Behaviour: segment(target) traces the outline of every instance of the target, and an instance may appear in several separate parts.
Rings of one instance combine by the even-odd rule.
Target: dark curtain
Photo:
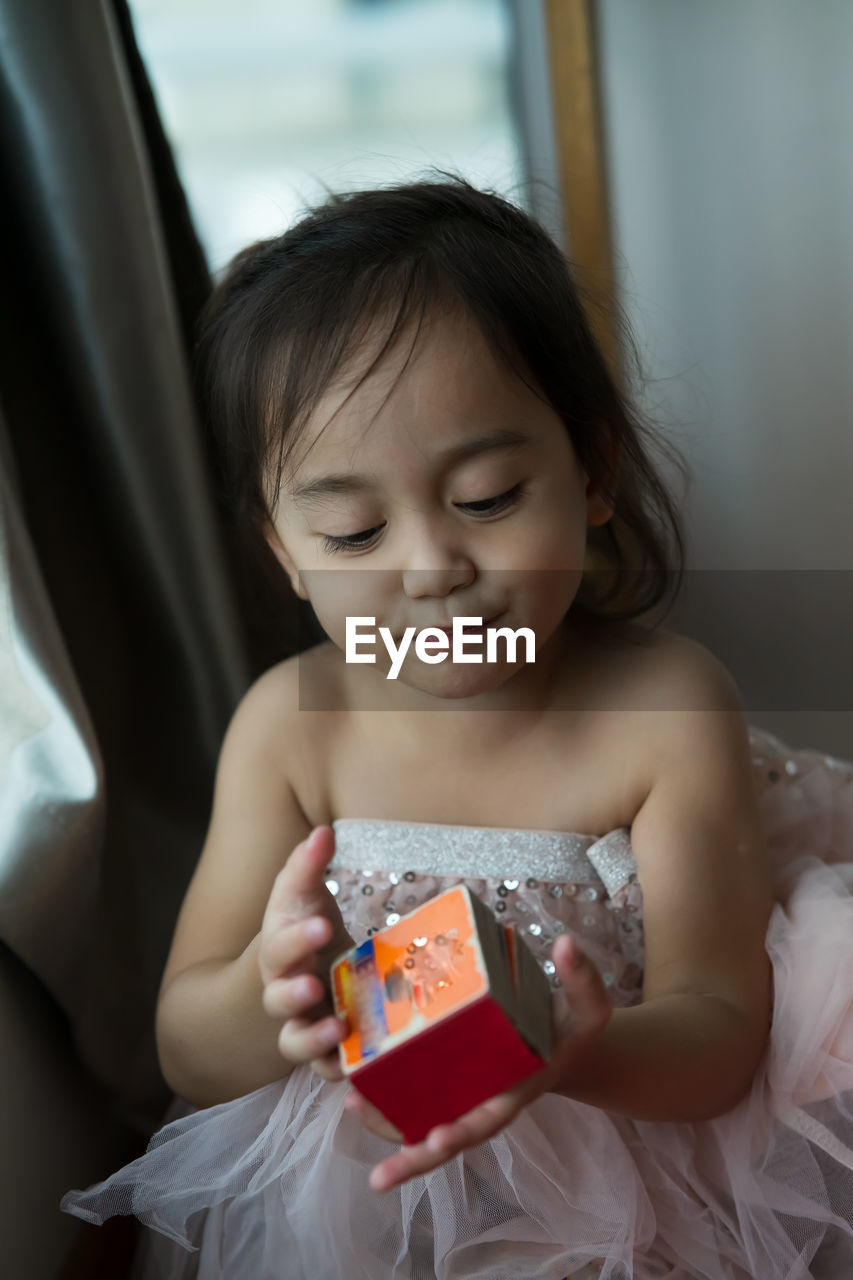
[[[190,370],[194,325],[212,286],[122,0],[0,0],[0,133],[2,260],[0,299],[0,667],[3,723],[0,732],[0,939],[37,975],[67,1016],[84,1063],[118,1098],[121,1116],[145,1129],[154,1126],[168,1097],[156,1063],[152,1026],[156,993],[178,907],[205,836],[218,746],[237,701],[256,673],[294,648],[293,607],[262,561],[247,563],[216,500],[215,457],[195,410]]]

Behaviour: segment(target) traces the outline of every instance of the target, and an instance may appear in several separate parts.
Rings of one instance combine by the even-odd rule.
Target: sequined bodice
[[[550,956],[554,936],[567,930],[577,937],[601,971],[615,1005],[626,1005],[639,1000],[643,961],[642,899],[627,827],[619,828],[602,837],[573,833],[369,819],[339,819],[333,823],[337,849],[326,880],[357,943],[453,884],[465,883],[505,920],[514,923],[556,987],[558,983]]]
[[[602,835],[370,819],[339,819],[333,823],[337,850],[326,881],[336,895],[349,930],[358,942],[453,884],[465,883],[502,918],[513,921],[556,986],[550,951],[556,934],[571,931],[599,967],[615,1005],[635,1004],[640,998],[644,962],[643,901],[628,829],[623,827]],[[848,838],[830,802],[831,793],[853,787],[853,764],[811,751],[793,751],[766,730],[749,729],[753,773],[768,830],[773,833],[769,846],[776,895],[784,898],[786,867],[800,848],[803,828],[814,833],[819,822],[829,862],[847,850]]]

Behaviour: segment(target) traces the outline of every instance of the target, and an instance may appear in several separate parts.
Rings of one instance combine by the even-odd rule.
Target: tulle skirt
[[[794,883],[786,908],[775,906],[766,941],[776,979],[772,1045],[747,1097],[725,1116],[693,1124],[631,1121],[556,1095],[542,1096],[497,1137],[389,1193],[375,1194],[367,1185],[368,1170],[390,1151],[342,1107],[347,1085],[322,1082],[306,1068],[245,1097],[174,1119],[153,1136],[147,1154],[90,1191],[67,1197],[62,1206],[97,1223],[114,1214],[134,1214],[165,1237],[148,1243],[147,1274],[169,1280],[194,1276],[239,1280],[391,1280],[400,1276],[417,1280],[556,1280],[586,1267],[604,1279],[679,1277],[707,1280],[767,1280],[824,1275],[838,1280],[853,1273],[853,868],[808,859],[788,871]]]
[[[322,1082],[307,1068],[237,1100],[196,1112],[177,1102],[171,1119],[152,1137],[147,1154],[88,1191],[67,1194],[61,1207],[93,1222],[131,1212],[152,1228],[133,1280],[357,1280],[557,1280],[600,1275],[605,1280],[853,1280],[853,772],[812,753],[797,753],[797,787],[764,795],[778,893],[766,939],[774,977],[774,1030],[748,1096],[724,1116],[692,1124],[632,1121],[551,1093],[539,1098],[497,1137],[388,1193],[373,1193],[367,1184],[369,1170],[392,1150],[342,1107],[348,1085]]]

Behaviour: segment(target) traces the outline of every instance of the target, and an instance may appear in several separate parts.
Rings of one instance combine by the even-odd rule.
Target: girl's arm
[[[277,1028],[262,1007],[262,986],[257,957],[260,934],[237,958],[214,958],[189,965],[161,987],[157,1011],[157,1046],[161,1070],[171,1089],[196,1107],[205,1107],[236,1098],[288,1075],[296,1064],[287,1062],[277,1048]]]
[[[693,645],[682,656],[683,668],[668,685],[677,710],[648,713],[647,749],[654,753],[657,773],[649,794],[631,826],[631,838],[643,890],[646,957],[642,1005],[615,1011],[604,1033],[575,1066],[559,1092],[633,1118],[651,1120],[700,1120],[720,1114],[734,1106],[749,1088],[767,1042],[771,1013],[770,966],[764,943],[772,902],[770,869],[749,752],[748,734],[733,681],[707,652]]]
[[[288,754],[294,754],[297,698],[294,666],[286,664],[267,673],[250,690],[238,708],[225,737],[218,766],[211,822],[200,859],[181,908],[158,998],[156,1032],[161,1069],[172,1090],[199,1108],[238,1097],[287,1075],[294,1066],[280,1051],[281,1018],[271,1017],[264,1007],[260,958],[262,921],[276,878],[294,848],[310,834],[311,826],[298,802],[289,777]],[[327,904],[321,911],[328,921],[319,964],[350,945],[333,900],[326,892]]]
[[[615,1010],[599,1043],[573,1066],[568,1079],[551,1091],[639,1120],[660,1121],[694,1121],[712,1118],[731,1109],[748,1090],[764,1049],[766,1029],[758,1028],[735,1006],[712,994],[673,993],[632,1008]]]
[[[403,1148],[374,1167],[369,1185],[382,1192],[434,1168],[461,1151],[495,1135],[546,1090],[639,1119],[691,1122],[730,1110],[748,1090],[766,1045],[771,1015],[770,964],[763,944],[772,903],[769,863],[751,765],[747,730],[733,680],[702,646],[687,643],[668,654],[659,685],[643,698],[644,711],[624,711],[625,729],[634,724],[652,770],[647,798],[632,824],[631,837],[643,888],[646,959],[643,1005],[611,1012],[604,982],[589,958],[563,934],[554,941],[553,958],[574,1015],[571,1028],[564,1029],[547,1066],[512,1090],[492,1098],[454,1122],[434,1129],[423,1142]],[[354,1092],[347,1101],[374,1132],[399,1143],[400,1135]]]

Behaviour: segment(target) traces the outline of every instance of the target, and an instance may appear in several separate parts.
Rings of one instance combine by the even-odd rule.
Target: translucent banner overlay
[[[853,712],[853,570],[690,570],[683,575],[675,603],[660,617],[676,586],[675,575],[633,576],[635,592],[648,601],[650,588],[659,587],[659,605],[629,624],[629,635],[606,622],[599,637],[587,628],[583,653],[601,652],[607,679],[576,682],[563,709],[697,709],[684,692],[674,695],[665,678],[655,695],[639,696],[633,676],[643,650],[630,640],[660,629],[696,639],[717,657],[736,680],[747,717],[763,712]],[[389,709],[388,674],[396,665],[378,630],[386,626],[393,647],[400,649],[407,629],[413,630],[405,660],[397,660],[396,684],[407,685],[415,664],[417,633],[433,625],[449,626],[456,617],[482,617],[489,626],[517,631],[544,617],[550,626],[565,602],[599,598],[619,583],[611,572],[584,575],[583,597],[575,595],[578,577],[569,572],[524,570],[481,572],[470,582],[463,569],[407,572],[347,568],[306,572],[302,580],[322,627],[340,648],[327,668],[344,667],[346,617],[375,618],[375,625],[360,624],[361,634],[376,633],[376,645],[360,644],[361,654],[375,653],[377,662],[338,672],[334,680],[318,678],[317,652],[299,657],[299,706],[304,710]],[[459,685],[446,697],[453,665],[451,637],[444,662],[415,673],[417,686],[435,693],[428,710],[460,710]],[[515,679],[527,648],[519,638],[515,672],[508,668],[504,643],[497,641],[498,667],[509,681]],[[299,650],[309,650],[317,640],[302,627]],[[485,633],[480,647],[467,641],[465,652],[487,654]],[[546,638],[535,626],[537,659]],[[568,611],[569,623],[581,615],[574,604]],[[477,668],[466,666],[465,679]]]

